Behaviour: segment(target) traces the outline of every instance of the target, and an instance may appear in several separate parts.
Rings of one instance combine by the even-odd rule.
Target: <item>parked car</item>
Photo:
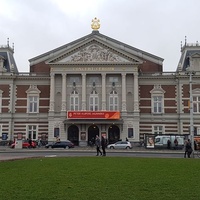
[[[45,145],[45,148],[48,148],[52,146],[55,142],[51,141],[47,141],[49,142]]]
[[[107,147],[107,148],[114,149],[131,149],[132,147],[131,143],[128,141],[119,141],[113,144],[109,144]]]
[[[23,140],[22,143],[22,148],[30,148],[30,145],[28,140]],[[32,145],[32,148],[36,148],[37,145],[35,141],[32,141],[31,145],[32,143],[31,147]],[[13,142],[10,146],[11,148],[15,148],[15,146],[16,142]]]
[[[64,148],[65,149],[74,148],[74,144],[70,141],[60,141],[58,142],[50,142],[44,147],[48,148],[50,147],[53,148]]]

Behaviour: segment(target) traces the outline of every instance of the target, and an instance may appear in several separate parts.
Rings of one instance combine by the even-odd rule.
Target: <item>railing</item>
[[[43,76],[47,77],[50,77],[50,73],[46,73],[38,72],[40,73],[35,72],[37,73],[33,72],[35,73],[31,72],[21,72],[17,73],[11,72],[5,72],[1,74],[0,75],[7,76],[14,76],[21,77],[19,76],[28,77],[34,77],[32,76],[39,77],[45,77]]]

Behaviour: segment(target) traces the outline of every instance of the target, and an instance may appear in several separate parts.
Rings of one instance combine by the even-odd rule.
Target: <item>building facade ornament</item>
[[[92,21],[91,28],[95,31],[97,31],[100,27],[100,20],[95,17]]]
[[[71,62],[126,62],[128,61],[124,59],[119,57],[119,56],[115,54],[108,49],[105,49],[95,44],[93,44],[81,50],[75,54],[71,56],[72,57],[68,60]]]

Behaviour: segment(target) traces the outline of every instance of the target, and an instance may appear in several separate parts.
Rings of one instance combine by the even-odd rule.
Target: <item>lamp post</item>
[[[190,110],[190,135],[192,150],[193,148],[192,156],[194,159],[194,128],[193,113],[193,102],[192,87],[192,78],[194,74],[195,76],[195,72],[194,71],[190,71],[190,69],[186,68],[189,70],[185,73],[188,75],[189,75],[189,84],[190,100],[189,108]]]

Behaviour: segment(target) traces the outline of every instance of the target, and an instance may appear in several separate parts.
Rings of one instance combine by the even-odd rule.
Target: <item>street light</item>
[[[194,71],[190,71],[189,67],[185,69],[187,70],[186,74],[189,75],[189,83],[190,99],[190,105],[189,103],[190,107],[189,105],[190,113],[190,135],[192,150],[193,148],[192,156],[194,159],[194,128],[193,113],[193,102],[192,87],[192,78],[194,74],[195,76],[195,72]]]

